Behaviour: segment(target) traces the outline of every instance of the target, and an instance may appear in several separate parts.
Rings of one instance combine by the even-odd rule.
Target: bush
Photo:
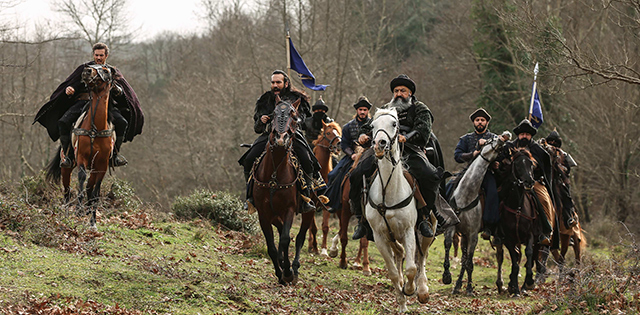
[[[258,225],[256,217],[248,214],[243,208],[242,202],[236,197],[227,192],[214,192],[207,190],[197,190],[188,197],[177,197],[171,207],[177,218],[185,219],[206,218],[227,228],[233,230],[252,234],[256,233],[258,229]]]

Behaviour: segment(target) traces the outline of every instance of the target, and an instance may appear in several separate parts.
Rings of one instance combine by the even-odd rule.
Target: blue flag
[[[530,120],[533,126],[537,129],[540,127],[544,120],[543,121],[543,116],[540,99],[536,88],[535,83],[534,84],[533,96],[532,105],[530,111]]]
[[[290,38],[289,37],[290,55],[290,68],[295,71],[299,74],[303,85],[312,90],[319,91],[323,91],[330,85],[315,85],[315,78],[308,68],[295,48]]]

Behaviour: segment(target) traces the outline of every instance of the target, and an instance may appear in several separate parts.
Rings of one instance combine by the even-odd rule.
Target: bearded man
[[[417,228],[424,237],[433,237],[435,233],[428,218],[432,210],[438,219],[438,225],[443,228],[459,223],[457,216],[451,211],[440,213],[436,206],[443,169],[436,168],[430,161],[426,155],[426,146],[431,141],[433,117],[429,108],[415,97],[416,85],[407,75],[402,74],[390,81],[390,89],[393,94],[392,101],[381,108],[395,108],[398,114],[400,134],[397,141],[404,146],[402,159],[408,172],[418,181],[420,191],[426,202],[426,206],[418,209],[418,217]],[[363,158],[350,177],[351,185],[350,199],[353,205],[352,210],[359,221],[352,239],[357,239],[366,235],[369,229],[368,224],[362,213],[362,209],[357,201],[361,193],[362,181],[362,175],[371,176],[375,170],[375,156],[371,155]],[[371,122],[362,126],[359,142],[363,144],[370,142],[373,128]]]
[[[310,108],[307,95],[303,92],[293,87],[287,74],[281,70],[275,70],[271,76],[271,89],[263,94],[257,101],[255,105],[254,116],[254,131],[260,135],[254,142],[249,150],[238,161],[240,165],[244,166],[245,181],[249,181],[251,171],[254,163],[265,149],[271,129],[267,128],[271,119],[271,115],[275,108],[277,95],[282,100],[286,100],[292,103],[299,99],[301,101],[297,111],[300,120],[303,121],[307,117],[311,116]],[[296,156],[300,162],[305,178],[306,188],[300,193],[305,197],[303,202],[302,211],[303,213],[315,210],[315,206],[311,198],[311,190],[313,189],[312,178],[314,178],[321,183],[321,177],[319,173],[320,165],[311,150],[306,140],[301,131],[301,124],[298,124],[295,134],[293,145],[293,149]],[[251,186],[249,182],[247,189],[247,203],[252,203]]]

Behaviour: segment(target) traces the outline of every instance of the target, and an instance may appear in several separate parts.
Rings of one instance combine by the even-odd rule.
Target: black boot
[[[429,220],[429,216],[430,212],[427,207],[424,207],[418,210],[418,220],[417,227],[423,237],[433,237],[434,233],[433,228],[430,221]]]
[[[352,237],[353,240],[357,240],[367,235],[368,233],[368,223],[364,216],[360,215],[355,215],[358,220],[358,224],[355,229],[354,233]]]
[[[490,240],[492,235],[492,228],[491,224],[485,222],[484,224],[483,231],[481,234],[481,238],[485,240]]]
[[[71,136],[66,134],[62,134],[64,135],[60,135],[60,141],[64,154],[64,158],[60,163],[60,167],[63,168],[73,168],[74,164],[74,152],[71,148]]]
[[[313,185],[311,177],[307,174],[304,174],[304,178],[306,186],[306,188],[301,191],[302,198],[302,202],[301,213],[305,213],[315,211],[316,208],[313,201],[311,199],[311,193]]]
[[[115,167],[123,166],[128,164],[128,162],[123,156],[119,154],[120,148],[122,144],[123,140],[123,136],[116,136],[116,139],[113,153],[112,158],[112,166]]]

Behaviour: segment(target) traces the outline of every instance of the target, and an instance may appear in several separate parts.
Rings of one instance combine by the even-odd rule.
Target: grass
[[[372,276],[363,276],[360,267],[352,264],[357,248],[357,242],[350,242],[348,249],[349,268],[338,269],[338,260],[308,253],[306,243],[301,258],[300,280],[297,285],[284,287],[277,284],[271,261],[267,257],[262,233],[250,234],[230,230],[207,220],[176,221],[163,215],[160,221],[152,220],[150,208],[120,210],[108,208],[99,217],[97,233],[86,228],[86,219],[67,215],[57,201],[27,202],[23,201],[0,190],[0,311],[8,314],[41,313],[59,309],[61,314],[87,313],[92,314],[338,314],[379,314],[394,313],[397,308],[382,258],[372,242],[369,249],[372,271]],[[431,295],[428,304],[419,304],[414,296],[408,299],[410,314],[434,313],[447,314],[512,314],[543,313],[554,314],[623,312],[630,313],[639,311],[638,251],[634,241],[606,246],[601,239],[593,252],[588,248],[582,266],[575,268],[571,251],[568,256],[569,266],[577,276],[569,277],[553,266],[548,281],[529,294],[518,298],[498,294],[495,286],[496,268],[495,256],[487,241],[480,241],[475,255],[474,282],[475,296],[451,295],[453,284],[445,285],[441,282],[443,255],[442,236],[438,238],[431,248],[427,262],[427,273]],[[453,258],[451,270],[455,284],[460,266],[459,258]],[[510,263],[507,257],[502,269],[507,281]],[[337,219],[331,222],[331,237],[337,232]]]

